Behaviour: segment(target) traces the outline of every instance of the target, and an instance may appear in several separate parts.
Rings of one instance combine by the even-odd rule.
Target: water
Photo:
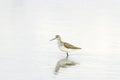
[[[52,1],[43,0],[45,1],[20,0],[22,1],[16,0],[11,0],[8,2],[5,0],[0,3],[1,7],[0,20],[1,21],[0,28],[0,67],[0,79],[3,80],[60,80],[115,80],[120,80],[120,26],[120,14],[119,7],[120,9],[119,0],[114,0],[109,1],[105,0],[99,1],[86,1],[86,2],[78,0],[73,1],[63,0],[57,1],[51,0]],[[60,68],[57,75],[54,74],[54,72],[57,62],[62,59],[65,58],[66,54],[60,51],[57,46],[57,42],[55,41],[50,42],[49,40],[53,38],[57,34],[61,35],[62,40],[70,43],[82,48],[82,50],[77,51],[69,53],[70,54],[69,59],[77,63],[76,65],[65,68]]]

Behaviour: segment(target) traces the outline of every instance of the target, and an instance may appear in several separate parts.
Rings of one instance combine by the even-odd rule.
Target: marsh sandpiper
[[[69,43],[65,42],[62,41],[60,35],[56,35],[55,38],[51,39],[50,41],[57,39],[58,43],[58,46],[61,51],[66,52],[68,58],[69,54],[67,54],[71,51],[77,50],[82,48],[80,48],[75,46]]]

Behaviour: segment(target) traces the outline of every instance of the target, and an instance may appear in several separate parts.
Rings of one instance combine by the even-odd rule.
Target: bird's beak
[[[54,38],[49,41],[52,41],[56,39],[57,38]]]

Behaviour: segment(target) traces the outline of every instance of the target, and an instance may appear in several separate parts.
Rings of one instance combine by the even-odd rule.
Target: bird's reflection
[[[64,58],[59,60],[56,65],[55,70],[55,74],[57,74],[61,67],[62,68],[67,68],[67,67],[76,65],[77,63],[71,60],[67,57]]]

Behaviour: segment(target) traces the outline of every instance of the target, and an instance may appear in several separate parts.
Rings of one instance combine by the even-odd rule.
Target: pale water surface
[[[81,0],[1,0],[0,3],[0,61],[0,80],[120,80],[120,4],[119,6],[120,0]],[[69,59],[79,64],[65,68],[60,69],[57,75],[54,74],[54,72],[57,62],[62,59],[67,55],[65,54],[58,49],[56,41],[48,41],[53,38],[56,34],[60,34],[63,40],[70,43],[82,48],[83,49],[79,51],[71,52]]]

